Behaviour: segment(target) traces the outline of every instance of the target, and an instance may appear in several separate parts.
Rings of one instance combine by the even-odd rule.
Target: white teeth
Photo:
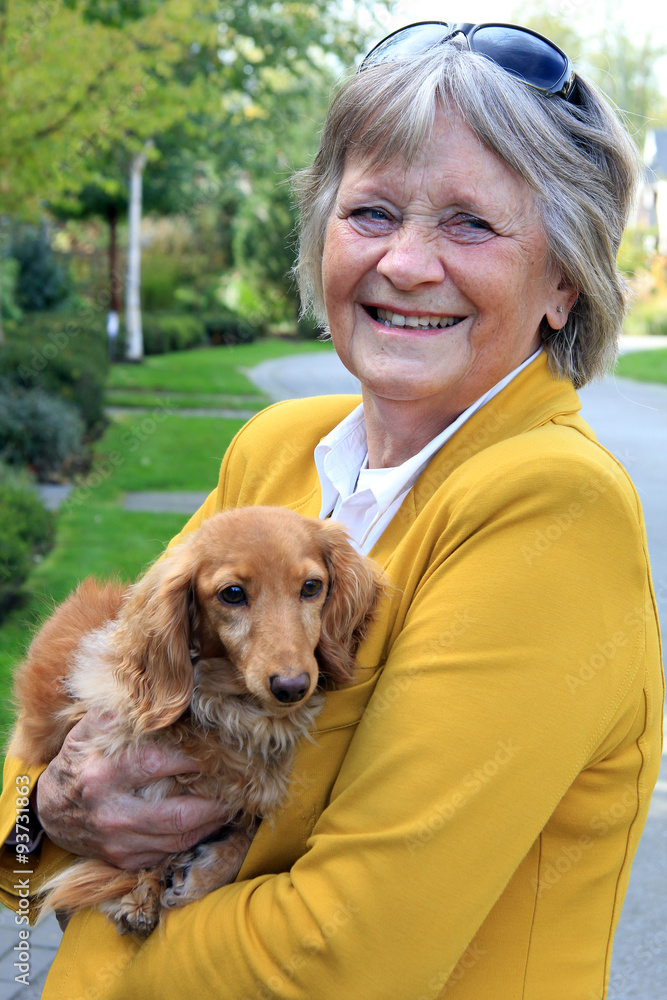
[[[435,328],[445,328],[453,325],[459,321],[461,317],[447,316],[408,316],[401,314],[382,308],[377,308],[377,316],[379,320],[397,327],[424,328],[428,327]]]

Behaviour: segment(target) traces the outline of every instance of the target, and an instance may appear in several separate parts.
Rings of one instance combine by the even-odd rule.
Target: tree
[[[0,105],[4,109],[0,144],[0,218],[10,213],[36,218],[44,202],[96,182],[96,157],[120,144],[131,156],[140,153],[150,136],[166,130],[199,104],[204,96],[196,78],[186,84],[175,69],[184,65],[196,46],[211,48],[216,34],[215,18],[218,5],[212,0],[138,0],[32,3],[28,0],[4,0],[0,5]]]
[[[214,0],[166,0],[146,6],[146,15],[123,25],[101,21],[91,16],[102,4],[34,4],[26,0],[6,0],[0,10],[0,104],[3,109],[3,128],[0,137],[0,211],[24,214],[38,214],[42,200],[82,186],[91,179],[94,152],[109,150],[119,141],[139,151],[146,139],[183,118],[199,97],[196,86],[184,89],[182,79],[175,79],[175,68],[183,63],[193,44],[212,44],[216,6]]]
[[[655,41],[650,31],[639,41],[633,40],[608,4],[607,14],[598,30],[592,35],[580,34],[566,14],[557,15],[544,12],[542,7],[522,11],[520,22],[549,37],[567,53],[580,71],[600,87],[625,116],[640,148],[645,130],[660,121],[667,121],[667,105],[655,68],[657,62],[667,54],[667,45]]]
[[[329,0],[277,0],[270,4],[231,0],[72,0],[34,5],[26,0],[6,0],[0,11],[0,100],[3,106],[3,132],[0,141],[0,164],[5,178],[0,191],[0,211],[38,212],[42,201],[100,184],[99,161],[110,153],[130,164],[152,140],[159,154],[161,138],[180,130],[191,144],[205,150],[204,160],[214,158],[220,188],[230,188],[251,155],[257,122],[268,132],[277,107],[276,93],[288,100],[312,99],[312,80],[317,79],[316,93],[322,94],[343,63],[349,64],[364,40],[351,10],[344,11]]]

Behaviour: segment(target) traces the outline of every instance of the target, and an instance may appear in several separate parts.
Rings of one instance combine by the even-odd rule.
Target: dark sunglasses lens
[[[448,24],[433,23],[414,24],[400,30],[381,41],[365,58],[361,65],[361,69],[388,61],[392,61],[423,53],[433,46],[441,42],[451,34],[451,28]]]
[[[471,47],[477,52],[485,55],[508,72],[539,89],[549,91],[561,83],[566,69],[566,62],[562,54],[546,40],[512,27],[506,28],[499,26],[484,26],[475,31]]]

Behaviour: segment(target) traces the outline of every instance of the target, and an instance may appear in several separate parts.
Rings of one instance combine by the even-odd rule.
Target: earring
[[[563,307],[564,306],[560,305],[558,307],[557,305],[556,311],[559,313],[563,313]]]

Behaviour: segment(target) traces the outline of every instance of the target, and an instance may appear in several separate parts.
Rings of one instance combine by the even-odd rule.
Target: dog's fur
[[[355,651],[371,620],[383,586],[375,565],[355,552],[339,524],[307,519],[282,508],[254,507],[217,514],[163,556],[138,583],[128,588],[85,580],[39,631],[16,678],[15,691],[20,716],[9,751],[28,764],[44,763],[56,756],[69,730],[90,709],[115,715],[114,729],[96,740],[95,749],[117,757],[126,747],[156,743],[177,748],[198,762],[202,773],[159,780],[144,791],[154,801],[186,791],[222,801],[234,819],[224,838],[171,857],[153,869],[127,873],[99,860],[80,860],[45,886],[45,908],[69,911],[97,904],[116,922],[118,929],[146,936],[170,907],[181,906],[235,879],[260,818],[269,817],[285,797],[294,744],[309,730],[323,700],[323,689],[344,684],[352,678]]]

